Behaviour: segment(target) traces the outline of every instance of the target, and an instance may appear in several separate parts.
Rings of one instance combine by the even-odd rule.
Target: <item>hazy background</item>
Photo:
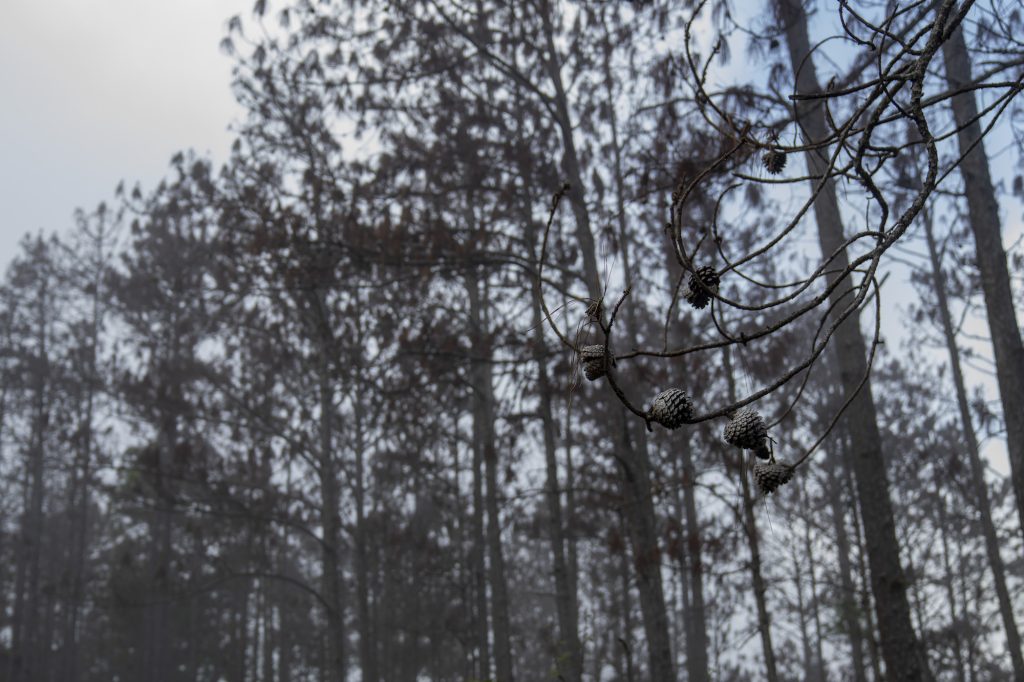
[[[0,269],[15,255],[18,242],[27,232],[62,233],[71,227],[75,208],[90,209],[111,198],[118,181],[152,187],[166,174],[172,154],[190,148],[213,159],[215,167],[225,159],[232,139],[229,124],[242,113],[230,90],[232,58],[219,47],[231,15],[249,15],[254,0],[94,0],[88,3],[74,0],[5,0],[0,35]],[[907,282],[909,272],[895,256],[921,261],[922,246],[909,238],[884,261],[882,271],[891,273],[884,290],[883,332],[894,350],[906,341],[905,308],[918,297]],[[985,140],[995,182],[1007,187],[1019,171],[1005,120]],[[1022,204],[1007,192],[1000,196],[1004,242],[1011,252],[1022,236]],[[993,376],[968,365],[969,381],[982,384],[992,406],[999,401]],[[1002,473],[1008,471],[1004,443],[988,441],[984,446],[993,466]],[[991,356],[990,344],[965,340],[982,358]],[[967,330],[985,335],[984,319],[968,319]]]
[[[232,59],[218,49],[229,16],[250,11],[252,0],[93,0],[84,3],[79,0],[4,0],[0,32],[0,246],[0,266],[6,266],[14,254],[17,242],[28,231],[62,231],[70,226],[75,207],[90,208],[110,196],[120,179],[152,185],[165,174],[170,157],[178,150],[191,147],[222,162],[231,140],[227,125],[240,112],[229,89]]]

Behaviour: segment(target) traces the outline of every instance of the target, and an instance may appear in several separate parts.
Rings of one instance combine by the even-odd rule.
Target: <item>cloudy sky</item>
[[[75,207],[89,208],[110,197],[119,180],[153,185],[163,176],[174,151],[190,147],[223,161],[230,143],[229,124],[240,115],[230,92],[231,59],[218,49],[229,16],[249,12],[253,0],[16,0],[4,0],[0,39],[0,268],[10,260],[25,231],[63,231],[70,225]]]

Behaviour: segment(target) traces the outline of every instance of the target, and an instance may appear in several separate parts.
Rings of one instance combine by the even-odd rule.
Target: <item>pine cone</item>
[[[762,156],[762,161],[765,168],[769,174],[776,175],[780,174],[784,169],[786,165],[787,157],[784,151],[777,149],[771,149]]]
[[[794,471],[790,464],[780,461],[766,462],[768,463],[758,462],[753,466],[753,475],[755,482],[762,493],[765,495],[772,493],[780,486],[792,479]]]
[[[673,388],[662,392],[656,396],[650,408],[649,413],[652,420],[670,429],[675,429],[686,423],[693,415],[693,406],[692,402],[684,390]]]
[[[585,375],[588,380],[593,381],[606,375],[607,369],[605,354],[605,346],[600,344],[581,347],[579,352]]]
[[[730,444],[741,448],[754,450],[759,457],[766,459],[764,454],[766,450],[765,443],[767,436],[767,430],[763,419],[756,411],[749,409],[742,409],[733,414],[728,425],[724,429],[723,436],[725,441]]]
[[[717,294],[719,290],[720,278],[715,269],[710,266],[704,266],[696,270],[690,277],[688,283],[688,290],[685,295],[686,300],[695,308],[701,309],[707,306],[711,299],[710,295],[705,289]]]

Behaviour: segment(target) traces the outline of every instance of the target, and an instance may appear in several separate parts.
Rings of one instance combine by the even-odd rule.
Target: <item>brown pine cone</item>
[[[793,477],[794,471],[792,466],[787,463],[780,461],[773,461],[771,462],[757,462],[753,468],[753,476],[756,483],[762,494],[766,495],[772,493],[779,487],[789,481]]]
[[[605,346],[600,344],[584,346],[580,349],[579,353],[585,376],[589,381],[593,381],[602,377],[607,373],[607,367],[605,353]]]
[[[720,278],[716,270],[710,266],[704,266],[696,270],[690,277],[688,283],[688,289],[685,294],[685,298],[694,308],[701,309],[707,306],[711,299],[708,291],[718,294],[720,283]]]
[[[774,175],[778,175],[785,169],[787,158],[785,151],[777,149],[771,149],[764,154],[762,158],[763,165],[769,174]]]
[[[652,420],[670,429],[675,429],[686,423],[693,415],[693,403],[682,389],[673,388],[662,392],[653,400],[649,413]]]
[[[764,420],[756,411],[749,409],[742,409],[733,414],[728,425],[724,429],[723,436],[725,441],[730,444],[741,448],[755,450],[759,457],[764,458],[765,442],[767,435],[767,430]]]

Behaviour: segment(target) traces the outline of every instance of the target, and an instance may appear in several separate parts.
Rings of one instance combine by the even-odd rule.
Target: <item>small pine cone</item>
[[[599,344],[585,346],[580,349],[580,356],[586,378],[590,381],[596,380],[602,377],[606,374],[607,370],[604,345]]]
[[[794,471],[792,466],[787,463],[779,461],[771,462],[756,462],[753,468],[753,475],[755,482],[762,493],[765,495],[772,493],[779,487],[789,481],[793,476]]]
[[[693,403],[684,390],[673,388],[665,391],[656,396],[649,410],[650,418],[669,429],[675,429],[686,423],[693,415]]]
[[[723,434],[724,440],[729,444],[746,449],[756,450],[759,457],[765,458],[761,453],[765,446],[765,441],[767,437],[767,430],[763,418],[755,411],[748,409],[742,409],[734,414],[725,428]]]
[[[787,157],[784,151],[777,149],[771,149],[762,156],[762,161],[765,168],[769,174],[776,175],[780,174],[784,169],[786,165]]]
[[[719,290],[720,278],[715,269],[710,266],[704,266],[696,270],[690,277],[688,283],[688,290],[684,296],[693,308],[701,309],[707,306],[711,299],[710,295],[705,289],[717,294]]]

